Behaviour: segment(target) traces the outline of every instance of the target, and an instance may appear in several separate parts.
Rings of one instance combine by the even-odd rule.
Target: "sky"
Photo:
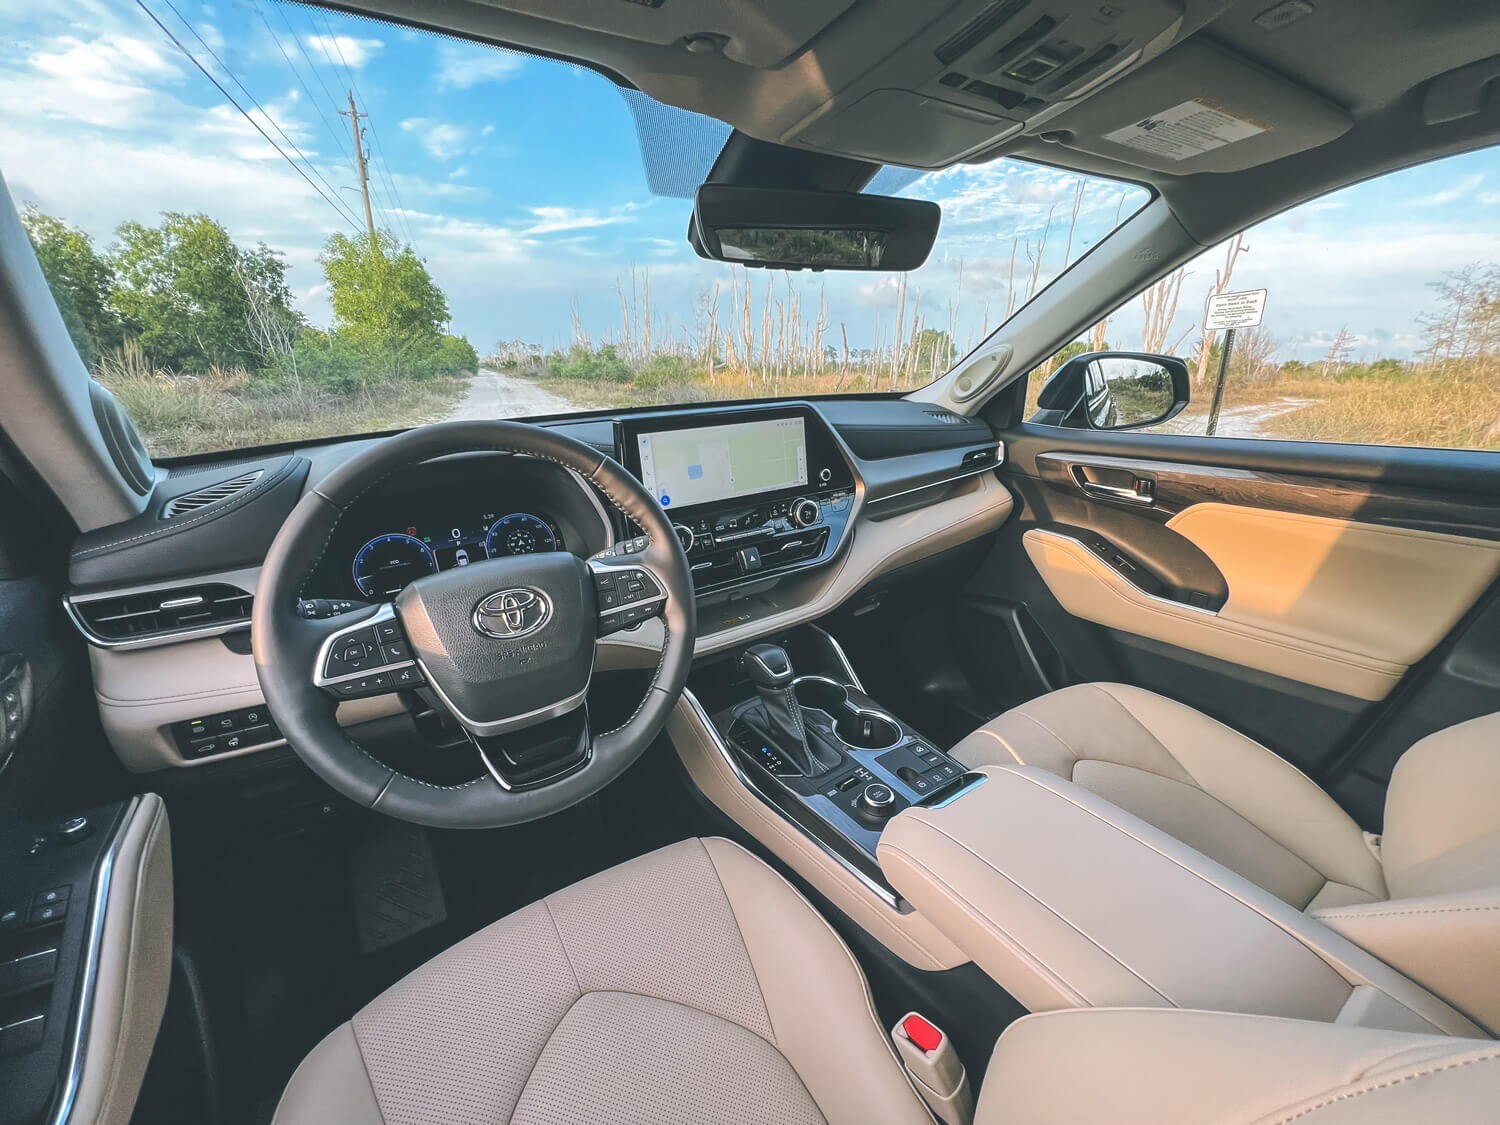
[[[449,300],[453,328],[485,353],[499,340],[521,340],[550,349],[572,341],[575,318],[594,341],[620,332],[620,285],[649,281],[657,332],[691,329],[704,297],[720,286],[722,320],[727,314],[728,267],[699,260],[685,241],[691,191],[728,135],[728,126],[659,106],[579,67],[273,0],[208,4],[143,0],[165,31],[134,0],[0,0],[7,33],[0,47],[0,166],[16,205],[30,203],[88,232],[103,249],[124,220],[153,222],[162,211],[207,212],[245,246],[263,241],[284,254],[298,307],[318,326],[331,320],[317,255],[328,236],[364,226],[346,107],[353,90],[369,147],[375,222],[413,244]],[[1500,160],[1494,151],[1455,158],[1318,200],[1252,231],[1230,288],[1270,288],[1266,319],[1284,358],[1315,359],[1342,326],[1356,336],[1355,355],[1409,355],[1420,343],[1416,316],[1432,305],[1429,283],[1471,261],[1500,261]],[[952,328],[959,345],[974,344],[1026,298],[1033,254],[1046,236],[1036,284],[1043,285],[1147,201],[1144,189],[1008,160],[920,175],[888,169],[873,185],[941,204],[942,230],[930,261],[908,278],[907,315],[918,299],[928,327]],[[827,273],[774,277],[777,288],[795,287],[811,319],[822,293],[833,338],[842,324],[855,348],[891,342],[900,292],[894,276]],[[1193,332],[1219,253],[1190,266],[1172,338]],[[1141,320],[1136,301],[1110,320],[1109,343],[1138,348]],[[249,118],[197,69],[192,57],[209,70]],[[769,275],[754,274],[758,294]]]

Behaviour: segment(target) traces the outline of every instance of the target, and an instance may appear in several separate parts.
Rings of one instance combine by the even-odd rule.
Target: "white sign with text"
[[[1204,328],[1211,331],[1252,327],[1260,325],[1263,318],[1268,291],[1264,289],[1212,295],[1209,299]]]

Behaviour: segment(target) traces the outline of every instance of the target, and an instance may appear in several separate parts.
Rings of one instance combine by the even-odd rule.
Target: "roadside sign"
[[[1268,291],[1264,289],[1218,294],[1210,297],[1203,327],[1209,331],[1243,328],[1258,326],[1262,322]]]

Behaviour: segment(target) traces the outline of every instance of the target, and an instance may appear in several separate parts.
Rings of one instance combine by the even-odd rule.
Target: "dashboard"
[[[520,511],[499,515],[495,509],[459,515],[440,528],[426,521],[376,535],[362,545],[354,555],[351,568],[353,582],[362,598],[372,601],[392,600],[407,584],[423,576],[491,558],[566,550],[565,538],[554,520],[545,515]]]
[[[361,499],[342,519],[323,558],[303,589],[307,597],[376,603],[392,601],[407,584],[423,576],[499,557],[570,550],[584,558],[608,545],[611,530],[603,511],[571,473],[549,464],[501,454],[475,454],[428,463]]]

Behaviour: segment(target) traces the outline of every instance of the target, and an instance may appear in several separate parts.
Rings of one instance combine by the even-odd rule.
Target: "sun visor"
[[[943,167],[971,151],[993,144],[1020,131],[1022,122],[903,90],[883,89],[870,92],[846,109],[814,123],[799,134],[797,141],[819,149],[882,163],[892,163],[921,168]]]
[[[1236,172],[1325,144],[1349,130],[1354,120],[1343,108],[1222,48],[1203,41],[1189,40],[1111,86],[1106,95],[1085,101],[1048,122],[1049,129],[1068,131],[1065,146],[1147,169],[1169,173]]]
[[[712,39],[716,48],[729,60],[759,68],[778,67],[852,6],[854,0],[718,0],[695,0],[691,3],[673,3],[660,0],[480,0],[492,7],[663,47],[690,39]]]

